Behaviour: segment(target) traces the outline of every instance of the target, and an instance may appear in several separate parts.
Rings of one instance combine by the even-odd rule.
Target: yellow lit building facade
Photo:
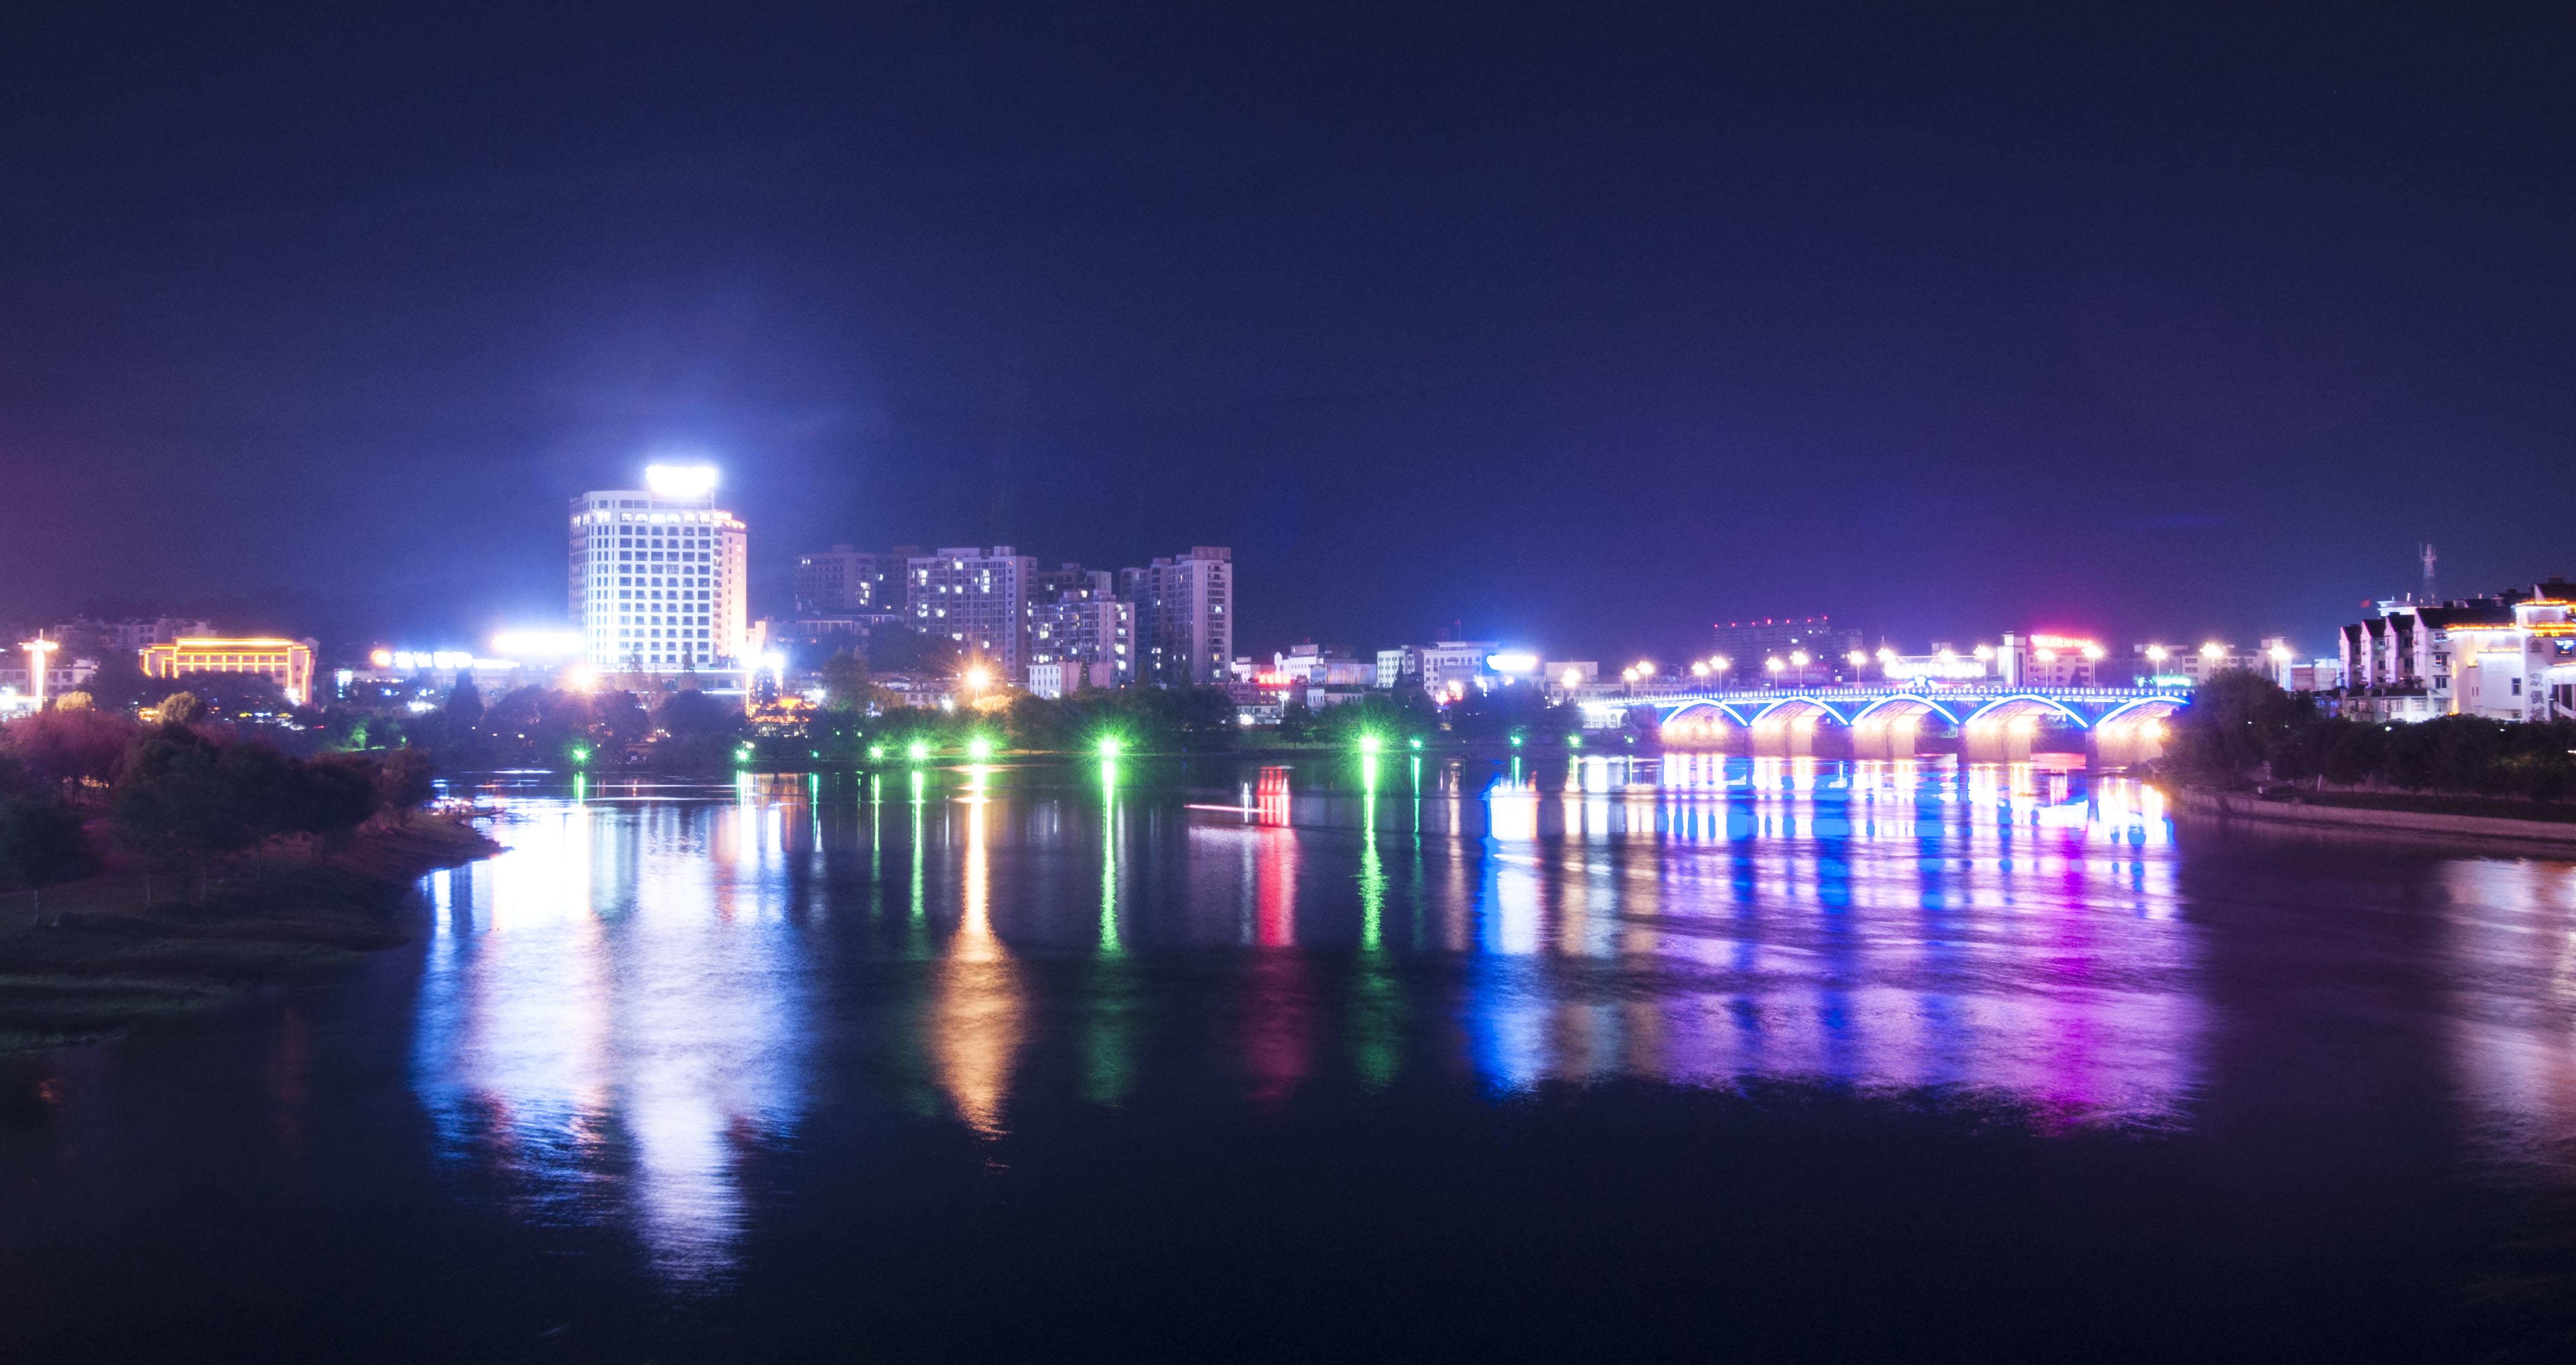
[[[314,641],[276,638],[183,638],[173,642],[146,646],[139,658],[141,669],[150,678],[177,681],[190,674],[223,673],[264,675],[277,684],[290,704],[302,706],[311,702],[315,649]]]

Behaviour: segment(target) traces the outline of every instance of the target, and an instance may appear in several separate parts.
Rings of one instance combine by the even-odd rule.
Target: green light
[[[1408,747],[1413,750],[1418,751],[1423,748],[1423,740],[1419,737],[1413,737],[1408,739]]]
[[[749,744],[743,744],[737,748],[737,760],[741,762],[748,762],[752,759],[754,752],[753,746]]]
[[[884,745],[870,745],[867,751],[868,757],[871,761],[880,761],[884,758],[885,752]]]
[[[907,747],[907,753],[910,760],[914,762],[919,762],[924,760],[929,756],[930,748],[926,741],[914,740]]]
[[[1123,747],[1122,741],[1116,736],[1104,736],[1098,741],[1097,748],[1099,754],[1104,758],[1114,758],[1119,755]]]
[[[1364,734],[1359,739],[1359,749],[1364,754],[1374,755],[1380,751],[1383,746],[1383,741],[1379,736],[1372,734]]]
[[[994,744],[988,737],[975,736],[967,743],[969,757],[980,760],[991,757],[994,751]]]
[[[586,747],[576,746],[571,751],[571,757],[576,764],[585,764],[591,759],[591,751]]]
[[[1568,747],[1578,749],[1583,748],[1583,742],[1580,736],[1570,734],[1567,738]]]
[[[1511,746],[1517,748],[1522,746],[1524,742],[1524,737],[1518,733],[1512,733],[1509,738],[1509,742]]]

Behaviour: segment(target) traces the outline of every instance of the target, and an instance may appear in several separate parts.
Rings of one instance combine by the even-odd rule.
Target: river
[[[502,774],[472,783],[508,852],[421,883],[418,940],[331,982],[100,1046],[0,1060],[0,1296],[15,1359],[1440,1358],[1536,1353],[1843,1356],[2559,1358],[2576,1343],[2576,865],[2177,825],[2150,788],[2058,767],[1667,757],[1485,761],[1399,755],[745,775],[728,784]]]

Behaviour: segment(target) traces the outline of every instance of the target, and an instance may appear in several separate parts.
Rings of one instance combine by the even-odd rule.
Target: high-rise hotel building
[[[586,662],[596,671],[656,673],[741,666],[747,638],[746,526],[715,503],[716,470],[706,467],[657,465],[646,469],[646,489],[590,491],[571,501],[569,593],[571,617],[584,638]]]

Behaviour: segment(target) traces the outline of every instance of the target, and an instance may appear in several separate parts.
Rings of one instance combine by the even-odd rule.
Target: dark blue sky
[[[1716,618],[1827,611],[1907,645],[2031,626],[2185,638],[2291,630],[2316,649],[2364,596],[2410,588],[2417,540],[2439,543],[2451,592],[2573,571],[2576,47],[2543,7],[2461,12],[2394,6],[1974,10],[1931,6],[1306,8],[1176,5],[815,15],[572,7],[325,7],[253,17],[80,7],[7,19],[0,96],[0,615],[284,587],[316,598],[306,629],[422,637],[561,612],[563,500],[673,450],[712,454],[753,531],[757,609],[784,609],[787,557],[825,542],[992,543],[1108,566],[1205,542],[1237,547],[1245,647],[1314,637],[1368,648],[1464,624],[1580,656],[1695,647]]]

